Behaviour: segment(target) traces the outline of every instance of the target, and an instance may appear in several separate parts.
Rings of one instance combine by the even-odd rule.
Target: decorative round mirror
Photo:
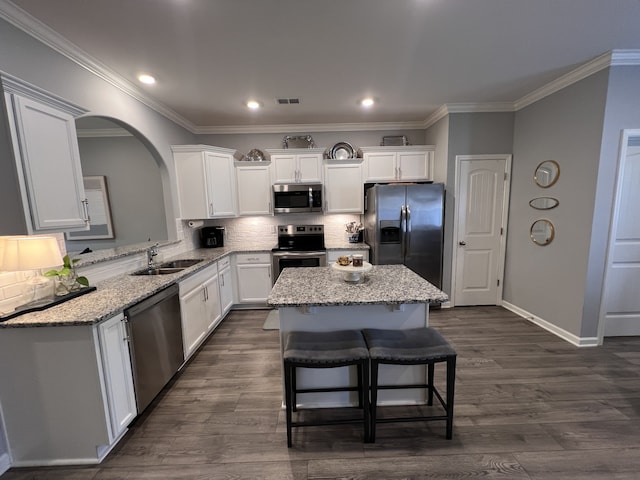
[[[533,242],[538,245],[544,246],[549,244],[554,239],[555,231],[553,224],[548,220],[544,219],[540,219],[535,221],[531,226],[530,233],[530,237]]]
[[[550,187],[557,182],[560,173],[560,169],[559,165],[556,161],[552,160],[548,160],[540,163],[537,167],[535,171],[534,179],[537,185],[543,188],[547,188]]]
[[[530,206],[536,209],[541,210],[547,210],[552,209],[558,206],[560,202],[556,198],[548,197],[539,197],[533,199],[529,202]]]

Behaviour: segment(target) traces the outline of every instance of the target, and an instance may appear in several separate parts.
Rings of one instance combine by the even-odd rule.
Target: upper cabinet
[[[86,112],[82,109],[44,91],[3,73],[0,77],[3,92],[0,117],[0,156],[8,161],[2,161],[0,180],[0,235],[30,234],[87,229],[89,222],[89,212],[83,184],[83,179],[74,118]]]
[[[349,160],[325,160],[324,171],[324,213],[364,213],[364,185],[362,179],[362,159],[351,159]]]
[[[181,218],[186,219],[201,219],[227,217],[237,216],[236,183],[234,165],[234,158],[235,150],[203,145],[172,145],[175,165]]]
[[[271,157],[273,172],[273,183],[322,183],[322,162],[324,149],[320,148],[311,148],[309,149],[273,149],[267,150]]]
[[[364,182],[423,181],[433,181],[433,173],[435,146],[417,145],[416,146],[372,147],[361,147],[363,160]]]
[[[242,216],[245,215],[268,215],[272,213],[271,203],[272,195],[270,162],[245,162],[236,162],[236,174],[238,193],[238,214]]]

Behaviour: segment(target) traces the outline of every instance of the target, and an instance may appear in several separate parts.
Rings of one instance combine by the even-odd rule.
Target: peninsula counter
[[[329,267],[287,268],[282,272],[272,290],[267,303],[279,310],[281,347],[284,336],[290,331],[325,331],[368,328],[405,329],[428,326],[429,304],[445,302],[448,298],[446,294],[403,265],[376,265],[366,274],[364,283],[354,284],[345,282],[342,274]],[[331,369],[298,369],[297,385],[302,388],[355,385],[355,370],[351,366]],[[355,405],[357,400],[353,392],[334,392],[330,393],[313,393],[298,395],[299,408],[310,408]],[[383,365],[380,370],[381,384],[425,382],[425,367],[390,365]],[[378,404],[419,404],[425,401],[423,392],[399,390],[381,391]]]

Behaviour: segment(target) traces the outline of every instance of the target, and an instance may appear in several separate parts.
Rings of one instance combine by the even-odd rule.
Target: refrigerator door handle
[[[412,228],[411,221],[411,212],[410,207],[408,204],[406,207],[406,239],[405,241],[406,245],[405,249],[405,253],[410,251],[411,233]]]
[[[402,205],[401,210],[401,229],[400,227],[401,233],[401,255],[404,260],[406,252],[406,247],[407,225],[407,210],[405,205]]]

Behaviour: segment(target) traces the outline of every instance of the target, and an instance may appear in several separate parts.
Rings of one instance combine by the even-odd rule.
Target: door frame
[[[510,193],[512,154],[480,154],[478,155],[456,155],[455,160],[455,181],[454,196],[455,202],[453,232],[452,245],[452,261],[450,302],[451,306],[455,306],[456,277],[458,250],[457,248],[459,232],[458,233],[459,212],[460,206],[458,200],[460,196],[460,166],[463,161],[485,160],[498,159],[505,160],[505,166],[504,191],[502,207],[503,210],[501,222],[502,233],[500,243],[500,249],[498,257],[498,266],[497,270],[499,283],[497,290],[496,301],[496,305],[502,305],[503,299],[504,274],[506,251],[507,225]]]
[[[602,287],[600,298],[600,305],[597,334],[597,345],[603,345],[606,315],[607,311],[606,306],[606,295],[610,272],[613,261],[612,256],[612,245],[615,240],[615,232],[617,228],[620,210],[621,190],[620,186],[623,167],[627,160],[629,139],[636,137],[640,138],[640,129],[624,129],[621,131],[619,151],[615,174],[615,182],[613,192],[612,214],[608,232],[608,237],[605,254],[605,264]]]

